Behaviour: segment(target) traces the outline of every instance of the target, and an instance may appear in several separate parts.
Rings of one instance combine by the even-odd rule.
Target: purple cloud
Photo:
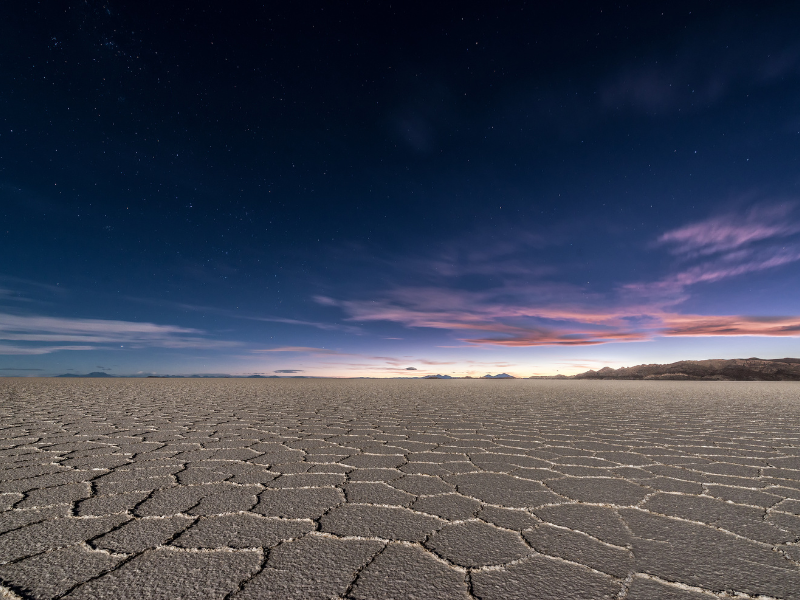
[[[340,308],[346,315],[346,320],[358,322],[393,322],[409,328],[444,329],[466,345],[525,346],[587,346],[611,343],[648,341],[657,337],[722,335],[800,336],[797,317],[786,317],[782,320],[768,323],[755,317],[736,315],[681,315],[674,308],[689,298],[687,288],[698,284],[715,282],[800,261],[800,245],[783,239],[800,231],[800,227],[792,217],[794,204],[768,205],[761,204],[744,213],[717,216],[668,231],[658,238],[654,247],[669,247],[673,253],[694,263],[654,281],[620,285],[616,291],[605,295],[593,294],[581,286],[557,283],[523,283],[500,264],[497,271],[506,275],[493,288],[477,291],[459,289],[451,283],[462,273],[457,260],[431,259],[433,265],[451,264],[438,285],[397,287],[369,299],[341,300],[321,296],[314,299],[322,305]],[[497,258],[517,261],[511,251],[498,253]]]
[[[790,218],[795,203],[778,205],[762,205],[754,207],[744,215],[732,214],[711,218],[666,232],[658,238],[658,244],[671,246],[672,253],[690,257],[709,255],[734,250],[750,244],[772,238],[789,236],[800,232],[800,224]]]

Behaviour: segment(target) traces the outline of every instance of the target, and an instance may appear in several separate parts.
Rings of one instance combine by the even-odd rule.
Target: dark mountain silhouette
[[[800,381],[800,358],[768,359],[754,358],[744,359],[716,359],[696,361],[681,361],[669,364],[650,364],[614,369],[605,367],[597,371],[591,370],[574,376],[573,379],[634,380],[710,380],[733,381]]]

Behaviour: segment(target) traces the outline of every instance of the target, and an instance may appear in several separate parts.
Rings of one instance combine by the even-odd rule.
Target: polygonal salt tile
[[[295,538],[303,535],[314,529],[314,524],[309,520],[288,520],[262,517],[250,514],[234,514],[203,518],[174,541],[172,545],[188,548],[213,548],[230,547],[235,548],[270,547],[281,541]]]
[[[398,468],[404,473],[436,476],[451,475],[451,471],[438,464],[424,463],[418,463],[408,463]]]
[[[457,485],[458,491],[463,494],[477,498],[485,502],[515,508],[525,508],[544,504],[561,502],[564,500],[537,481],[517,478],[503,474],[481,472],[449,476],[446,480]]]
[[[783,498],[777,495],[760,491],[743,488],[710,484],[705,486],[709,495],[726,501],[768,508],[780,502]]]
[[[637,571],[671,581],[713,590],[732,590],[753,595],[763,595],[782,598],[793,596],[800,587],[800,574],[795,565],[769,546],[744,539],[702,524],[683,521],[649,513],[639,509],[620,509],[620,513],[633,533],[631,541]]]
[[[331,510],[320,519],[321,530],[327,532],[343,536],[377,537],[385,539],[413,541],[422,541],[432,532],[442,527],[446,522],[435,517],[420,514],[404,508],[385,507],[368,505],[359,505],[345,504]]]
[[[23,498],[23,494],[19,493],[7,493],[3,494],[0,494],[0,511],[4,511],[8,510],[14,506],[18,502]]]
[[[192,524],[194,518],[181,516],[163,518],[158,517],[132,520],[115,530],[93,541],[93,546],[115,552],[126,553],[136,553],[165,543]]]
[[[56,505],[50,507],[26,510],[10,510],[0,514],[0,534],[31,524],[59,517],[71,516],[71,507],[68,505]]]
[[[343,595],[358,571],[383,547],[383,542],[366,540],[341,540],[334,538],[311,535],[297,540],[283,543],[271,551],[265,568],[244,586],[243,590],[232,597],[236,600],[285,600],[291,598],[331,598]]]
[[[564,476],[561,472],[549,469],[537,468],[516,468],[508,472],[510,475],[524,479],[539,481],[557,479]]]
[[[0,560],[10,561],[40,553],[44,551],[67,546],[91,539],[109,531],[130,518],[125,515],[113,515],[108,517],[86,518],[65,517],[32,524],[9,532],[0,537]]]
[[[233,485],[213,485],[181,486],[159,489],[143,503],[137,507],[135,512],[139,516],[167,516],[188,511],[197,508],[204,498],[215,495],[220,495],[226,492],[230,492],[229,500],[239,500],[238,505],[243,504],[242,500],[248,500],[241,496],[243,491],[248,492]],[[241,510],[245,510],[256,503],[255,496],[250,492],[247,496],[252,495],[252,501]]]
[[[534,549],[541,553],[562,558],[585,565],[597,570],[623,579],[634,568],[633,557],[629,550],[604,544],[583,533],[561,528],[548,524],[541,524],[529,530],[524,531],[522,535]]]
[[[665,582],[662,582],[636,575],[633,580],[629,588],[626,596],[626,600],[714,600],[718,598],[715,594],[690,590]]]
[[[642,501],[653,490],[622,479],[593,477],[582,478],[568,477],[548,482],[548,486],[557,493],[582,502],[603,503],[627,506],[635,505]]]
[[[246,461],[251,460],[261,455],[263,453],[247,448],[232,448],[228,449],[222,449],[217,451],[213,456],[214,459],[219,460],[225,460]]]
[[[98,496],[83,500],[78,504],[76,509],[78,516],[98,516],[122,513],[132,509],[149,495],[149,491],[133,492],[111,495]]]
[[[689,496],[681,494],[672,494],[658,493],[649,498],[642,507],[656,513],[714,525],[746,537],[767,543],[779,543],[793,540],[791,535],[764,521],[766,514],[764,509],[730,503],[704,496]]]
[[[240,583],[253,575],[261,567],[262,555],[260,551],[245,551],[233,552],[228,550],[205,552],[189,552],[163,548],[147,551],[119,568],[78,588],[67,596],[71,600],[118,600],[123,590],[125,600],[151,600],[157,598],[180,598],[184,600],[220,600],[237,589]]]
[[[358,600],[395,600],[403,598],[413,599],[466,600],[470,597],[464,574],[448,566],[417,546],[408,546],[390,543],[359,575],[351,592],[352,597]]]
[[[362,455],[352,456],[340,462],[353,467],[362,468],[394,468],[398,467],[406,462],[405,458],[402,454],[398,455],[374,454],[360,454]]]
[[[700,483],[660,476],[648,479],[636,479],[635,482],[649,487],[655,490],[666,492],[676,492],[688,494],[699,495],[703,493],[703,485]]]
[[[518,533],[498,528],[480,521],[470,521],[463,523],[448,525],[432,535],[425,543],[426,546],[452,562],[465,567],[478,567],[504,564],[518,559],[529,554],[530,550]]]
[[[398,479],[405,474],[398,469],[382,468],[358,468],[351,471],[347,474],[348,481],[375,481],[390,482]]]
[[[459,520],[468,519],[474,517],[482,505],[479,501],[454,493],[422,497],[415,501],[412,507],[415,510],[435,515],[450,520]]]
[[[790,456],[792,457],[770,458],[767,462],[773,467],[786,468],[800,470],[800,456]]]
[[[298,462],[275,464],[270,467],[270,472],[276,473],[276,476],[280,474],[296,474],[305,473],[309,471],[313,465],[311,463],[303,461],[305,462]],[[337,471],[326,471],[332,473]]]
[[[89,580],[108,570],[112,569],[124,558],[111,556],[105,552],[94,551],[78,545],[67,548],[55,550],[29,558],[13,564],[0,567],[0,578],[5,582],[24,592],[26,597],[38,600],[47,600],[60,596],[76,585]]]
[[[785,512],[789,513],[793,515],[800,515],[800,500],[790,500],[784,500],[774,506],[773,509],[777,511]]]
[[[533,555],[502,570],[483,570],[472,573],[474,595],[484,600],[535,600],[574,599],[610,600],[617,597],[620,587],[618,581],[610,577],[593,572],[587,568],[538,555]]]
[[[263,491],[259,496],[259,502],[251,511],[262,515],[288,518],[305,518],[316,519],[329,509],[344,502],[345,498],[341,490],[331,487],[322,487],[318,488],[304,488],[268,489]]]
[[[441,478],[422,475],[405,475],[401,478],[393,481],[389,484],[394,487],[415,495],[430,495],[446,493],[455,491],[452,485],[445,483]]]
[[[232,486],[216,487],[211,485],[197,487],[208,488],[209,493],[205,494],[195,506],[186,511],[190,515],[212,515],[250,510],[257,502],[257,494],[261,488],[257,486]]]
[[[542,507],[534,509],[533,513],[544,521],[575,530],[582,531],[596,538],[618,546],[625,546],[630,541],[630,534],[622,518],[614,509],[607,507],[578,504],[561,504],[563,505]]]
[[[503,528],[519,531],[536,526],[540,522],[534,516],[525,510],[501,508],[493,506],[484,506],[477,515],[480,519],[486,521]]]
[[[159,476],[161,477],[144,478],[121,481],[109,481],[99,480],[95,482],[96,493],[101,495],[127,493],[141,491],[150,492],[157,489],[162,489],[176,486],[175,479],[171,476]]]
[[[308,471],[310,473],[348,473],[354,470],[354,467],[349,467],[349,466],[336,463],[318,463],[314,464],[310,464]]]
[[[230,474],[223,471],[206,468],[191,467],[175,475],[180,485],[196,485],[210,483],[217,483],[222,482],[229,478]]]
[[[19,509],[41,507],[58,504],[66,503],[68,504],[91,496],[91,489],[89,483],[76,483],[56,487],[33,490],[27,493],[25,498],[15,507]]]
[[[285,474],[272,481],[267,484],[267,488],[287,488],[318,487],[333,486],[341,484],[345,481],[345,475],[336,473],[304,473],[300,474]]]
[[[392,487],[382,482],[351,482],[344,486],[345,494],[348,502],[355,503],[363,503],[387,505],[408,506],[414,501],[415,496]]]

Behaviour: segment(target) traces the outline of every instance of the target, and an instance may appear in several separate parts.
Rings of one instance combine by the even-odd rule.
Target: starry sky
[[[800,356],[800,48],[798,3],[718,2],[564,3],[298,2],[43,1],[3,3],[0,22],[0,375],[43,375],[100,371],[120,375],[212,373],[354,377],[510,374],[524,377],[687,359]]]

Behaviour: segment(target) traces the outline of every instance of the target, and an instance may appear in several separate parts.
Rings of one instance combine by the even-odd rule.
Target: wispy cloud
[[[267,322],[271,322],[313,327],[327,331],[339,331],[349,333],[358,334],[362,332],[359,327],[334,323],[328,323],[295,319],[272,317],[263,317],[239,316],[238,318]]]
[[[27,347],[19,345],[0,344],[0,355],[40,355],[47,354],[59,351],[82,351],[95,349],[95,346],[29,346]]]
[[[29,316],[0,313],[0,341],[17,343],[0,345],[0,354],[45,354],[63,350],[90,350],[108,346],[112,344],[135,348],[155,347],[176,349],[199,348],[227,348],[237,346],[237,342],[213,339],[208,333],[200,330],[170,325],[113,320],[64,318],[43,316]],[[82,345],[40,345],[49,342],[70,342]]]
[[[660,337],[683,336],[799,336],[797,316],[766,320],[753,316],[680,314],[675,308],[689,297],[689,287],[715,282],[800,261],[800,246],[788,237],[800,232],[800,226],[793,217],[794,204],[756,205],[744,213],[716,216],[666,232],[657,239],[652,250],[667,247],[681,259],[677,270],[653,281],[620,285],[614,293],[596,294],[581,286],[557,283],[521,283],[521,278],[508,277],[492,287],[478,291],[460,289],[445,279],[440,286],[397,287],[369,299],[341,300],[319,295],[314,299],[322,305],[340,308],[347,315],[345,320],[362,323],[386,321],[407,327],[448,330],[459,340],[467,345],[524,346],[588,346],[611,343],[648,341]]]
[[[780,267],[800,261],[800,242],[796,239],[800,229],[800,221],[795,214],[796,202],[779,204],[759,204],[742,213],[732,213],[713,217],[666,232],[656,240],[654,247],[667,247],[680,261],[678,269],[656,281],[623,284],[619,289],[640,298],[660,299],[662,305],[676,305],[688,298],[686,289],[697,284],[711,283]]]
[[[200,305],[127,296],[127,299],[136,302],[153,305],[164,306],[208,314],[215,314],[230,318],[264,322],[269,322],[311,327],[327,331],[339,331],[347,333],[359,334],[363,331],[357,326],[308,320],[269,316],[254,315],[248,312],[204,305]]]
[[[800,232],[800,224],[791,218],[795,207],[794,203],[786,203],[779,205],[759,205],[752,208],[743,215],[731,214],[711,218],[666,232],[657,239],[660,245],[668,245],[673,254],[689,257],[708,255],[735,250],[767,239],[789,236]]]

